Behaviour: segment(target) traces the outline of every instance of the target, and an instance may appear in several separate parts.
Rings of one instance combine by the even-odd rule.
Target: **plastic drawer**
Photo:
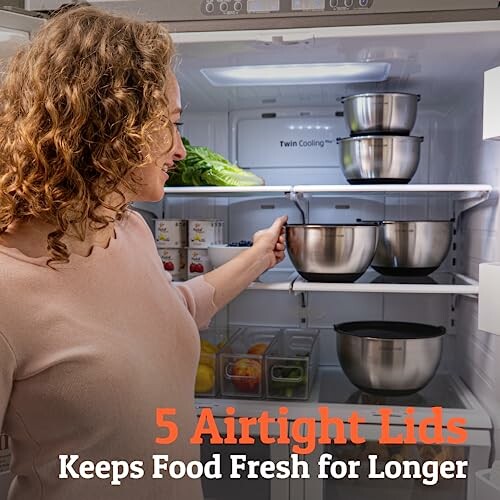
[[[265,354],[265,367],[266,397],[272,399],[297,400],[305,400],[309,399],[317,371],[319,359],[319,330],[302,329],[285,329],[273,342]]]
[[[218,393],[217,360],[218,353],[228,341],[239,329],[235,328],[223,329],[214,328],[200,331],[201,350],[196,379],[195,394],[196,397],[215,397]]]
[[[276,337],[282,330],[278,328],[254,327],[249,327],[243,329],[233,336],[219,354],[218,361],[220,390],[220,394],[225,397],[258,398],[263,398],[265,394],[264,369],[265,352]]]

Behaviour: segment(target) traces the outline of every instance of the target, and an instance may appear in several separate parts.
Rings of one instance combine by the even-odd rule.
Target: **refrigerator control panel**
[[[203,0],[201,7],[202,14],[206,16],[231,16],[272,13],[275,14],[298,14],[302,12],[328,12],[337,11],[356,10],[363,11],[371,8],[375,0]]]

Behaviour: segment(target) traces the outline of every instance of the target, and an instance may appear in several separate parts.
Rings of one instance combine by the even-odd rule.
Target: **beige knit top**
[[[115,236],[107,248],[94,247],[89,257],[71,255],[69,262],[56,271],[45,266],[46,258],[30,258],[16,249],[0,246],[0,427],[10,436],[13,456],[11,469],[15,477],[8,500],[129,500],[152,499],[199,500],[202,488],[196,480],[151,479],[152,454],[167,454],[173,459],[188,461],[199,457],[198,447],[187,444],[195,424],[194,401],[194,383],[199,350],[198,327],[206,326],[216,310],[213,300],[214,290],[202,276],[173,287],[169,274],[164,271],[150,230],[139,215],[132,213],[116,225]],[[143,479],[124,479],[120,486],[112,486],[109,479],[58,479],[61,454],[80,455],[75,469],[81,461],[143,460],[145,473]],[[172,445],[156,445],[155,438],[166,433],[156,425],[156,407],[173,407],[177,409],[178,439]]]

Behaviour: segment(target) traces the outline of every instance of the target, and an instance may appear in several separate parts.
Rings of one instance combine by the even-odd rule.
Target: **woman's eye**
[[[182,126],[185,124],[181,122],[175,122],[174,124],[177,128],[177,129],[180,133]]]

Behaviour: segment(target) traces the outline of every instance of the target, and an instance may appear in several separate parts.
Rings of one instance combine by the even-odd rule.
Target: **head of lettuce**
[[[188,140],[183,137],[182,139],[186,152],[186,158],[177,162],[175,168],[169,171],[169,178],[166,184],[168,186],[215,186],[238,187],[259,186],[264,185],[264,180],[258,176],[233,164],[219,154],[205,147],[196,146],[192,146]]]

